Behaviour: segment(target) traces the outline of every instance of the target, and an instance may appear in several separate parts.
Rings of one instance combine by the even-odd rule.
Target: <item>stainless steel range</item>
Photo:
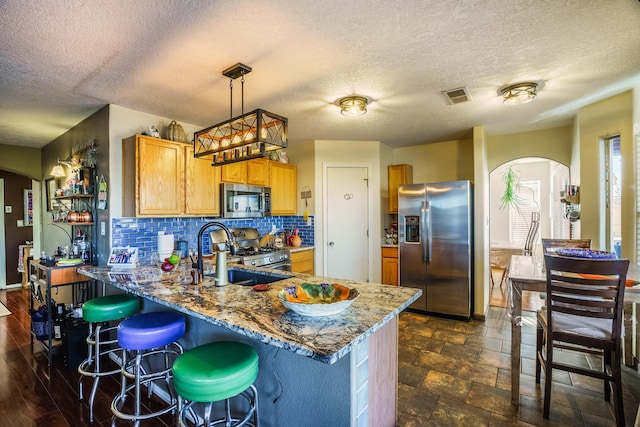
[[[254,228],[230,228],[231,233],[235,239],[236,253],[240,263],[257,267],[263,267],[286,271],[291,271],[291,258],[289,249],[269,247],[260,247],[260,238],[258,230]],[[209,233],[213,251],[227,250],[227,238],[224,230],[215,230]]]

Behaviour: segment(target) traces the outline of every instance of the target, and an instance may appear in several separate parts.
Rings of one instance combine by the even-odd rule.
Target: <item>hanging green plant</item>
[[[505,185],[505,189],[503,194],[500,200],[501,202],[500,209],[504,209],[508,207],[513,207],[520,211],[519,205],[522,201],[522,199],[518,193],[519,179],[519,175],[510,165],[509,167],[503,176],[503,181]]]

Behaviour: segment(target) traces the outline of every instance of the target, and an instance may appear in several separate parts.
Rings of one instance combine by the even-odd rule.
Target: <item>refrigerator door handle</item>
[[[426,200],[421,203],[420,227],[421,233],[421,238],[423,250],[423,262],[428,264],[431,260],[431,244],[429,212],[429,204]]]

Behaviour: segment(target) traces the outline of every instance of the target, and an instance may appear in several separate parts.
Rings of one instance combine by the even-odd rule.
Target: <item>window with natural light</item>
[[[527,238],[533,212],[540,212],[540,190],[541,184],[540,180],[521,180],[519,187],[519,193],[521,200],[517,207],[509,206],[510,230],[510,241],[520,244],[524,244]],[[533,243],[536,244],[539,238]]]

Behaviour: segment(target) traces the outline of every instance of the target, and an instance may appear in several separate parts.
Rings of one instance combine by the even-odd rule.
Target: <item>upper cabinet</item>
[[[297,210],[297,201],[296,197],[297,187],[297,168],[295,165],[273,161],[269,161],[269,175],[271,191],[271,207],[272,215],[295,215]]]
[[[265,158],[260,158],[233,163],[220,166],[221,172],[221,178],[222,182],[261,186],[269,186],[269,160]]]
[[[247,178],[247,162],[243,161],[242,162],[238,162],[224,165],[220,166],[221,172],[221,178],[222,182],[242,184],[246,184]]]
[[[389,214],[398,214],[398,189],[400,185],[413,183],[413,173],[412,166],[407,164],[402,164],[398,165],[392,165],[388,166],[388,180],[389,202]]]
[[[122,152],[123,164],[123,216],[174,216],[181,215],[184,211],[183,185],[184,181],[184,144],[141,135],[135,135],[123,140]]]
[[[204,157],[195,159],[192,145],[141,135],[135,135],[123,140],[123,217],[220,216],[220,182],[228,182],[264,186],[270,186],[272,191],[271,202],[272,215],[296,215],[297,169],[295,165],[281,163],[262,158],[239,162],[216,167],[211,166],[211,159]]]
[[[123,140],[123,216],[147,216],[160,217],[194,215],[219,216],[220,181],[220,168],[211,167],[211,159],[203,158],[194,158],[192,145],[141,135],[136,135]]]
[[[185,162],[185,215],[195,215],[216,216],[220,215],[220,197],[221,167],[212,167],[212,160],[210,157],[194,158],[194,148],[190,145],[186,147]]]

